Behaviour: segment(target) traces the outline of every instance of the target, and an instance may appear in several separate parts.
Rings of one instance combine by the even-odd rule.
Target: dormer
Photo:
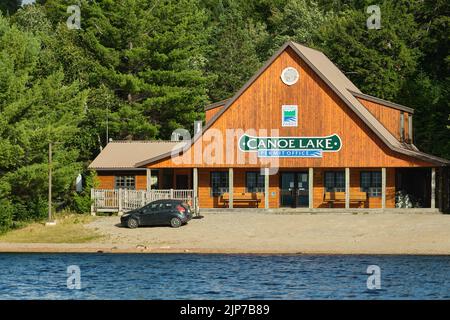
[[[388,131],[398,139],[402,143],[413,144],[413,119],[414,109],[388,101],[369,95],[352,91],[351,92],[358,100],[362,104],[371,112],[373,116],[385,126]]]

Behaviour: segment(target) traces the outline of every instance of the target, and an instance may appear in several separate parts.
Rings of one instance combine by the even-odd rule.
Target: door
[[[176,175],[176,189],[178,190],[182,190],[189,189],[188,182],[188,175]]]
[[[297,194],[297,207],[309,207],[309,192],[308,173],[306,172],[299,172],[296,177],[297,179],[296,183],[297,189],[296,196]]]
[[[146,225],[151,225],[155,223],[155,215],[157,208],[158,206],[159,208],[159,204],[151,203],[142,208],[142,214],[141,219],[143,224]]]
[[[157,213],[156,212],[155,223],[158,224],[165,224],[170,223],[170,214],[172,211],[174,206],[172,202],[162,202],[160,207]]]
[[[280,191],[280,207],[290,207],[294,208],[299,207],[309,207],[309,193],[308,172],[281,172]]]
[[[295,207],[294,188],[295,190],[295,174],[290,172],[282,172],[281,174],[280,191],[280,206],[283,207]]]
[[[165,204],[165,202],[161,201],[157,201],[152,203],[143,208],[143,221],[145,225],[155,225],[160,224],[164,222],[165,213],[167,210]]]

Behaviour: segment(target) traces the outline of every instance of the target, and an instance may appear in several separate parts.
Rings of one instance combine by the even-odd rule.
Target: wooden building
[[[178,142],[110,142],[89,167],[98,171],[101,189],[175,190],[192,190],[193,197],[201,208],[225,208],[248,207],[271,208],[289,207],[324,208],[392,208],[399,207],[448,208],[449,183],[448,172],[449,161],[421,152],[414,146],[413,109],[374,97],[359,90],[322,52],[289,41],[231,98],[205,107],[206,122],[201,130],[197,127],[194,139]]]

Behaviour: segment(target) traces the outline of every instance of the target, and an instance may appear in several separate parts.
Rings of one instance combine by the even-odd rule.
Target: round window
[[[282,81],[287,85],[292,85],[296,83],[298,81],[299,77],[299,73],[295,68],[291,67],[287,67],[282,71],[281,76]]]

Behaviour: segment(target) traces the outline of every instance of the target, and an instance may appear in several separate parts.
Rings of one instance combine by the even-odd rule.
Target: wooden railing
[[[91,209],[91,213],[102,212],[124,212],[139,208],[153,201],[163,199],[173,199],[182,200],[188,202],[193,208],[197,207],[196,202],[193,196],[193,190],[177,190],[173,189],[157,190],[152,190],[148,191],[144,190],[114,189],[91,189],[91,198],[92,202]]]

